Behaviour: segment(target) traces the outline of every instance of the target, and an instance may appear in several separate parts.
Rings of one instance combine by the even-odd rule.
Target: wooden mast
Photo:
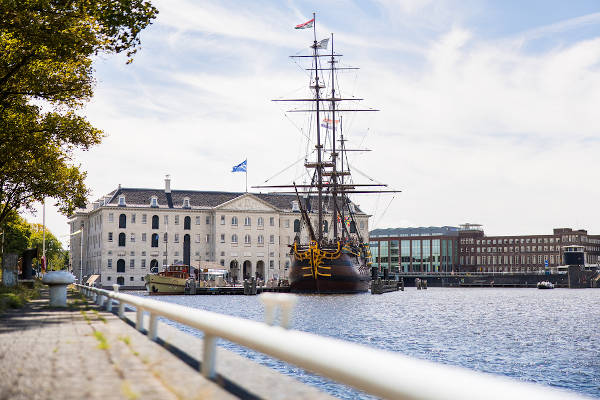
[[[318,53],[316,35],[316,14],[313,12],[313,32],[314,38],[313,49],[313,53],[315,72],[315,95],[316,109],[315,107],[316,114],[317,142],[316,146],[317,152],[317,179],[318,201],[318,232],[317,236],[318,242],[321,245],[323,237],[323,223],[322,200],[323,183],[322,176],[322,149],[320,131],[320,91],[318,57]]]
[[[332,161],[333,165],[331,186],[332,184],[333,213],[333,218],[334,238],[338,240],[337,218],[338,214],[337,195],[337,167],[336,163],[337,159],[336,146],[336,139],[335,96],[335,65],[334,52],[333,33],[331,33],[331,58],[330,62],[331,66],[331,100],[332,122]]]

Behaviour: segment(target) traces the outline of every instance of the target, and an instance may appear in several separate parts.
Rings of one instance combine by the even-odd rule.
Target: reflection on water
[[[424,291],[408,288],[404,291],[375,296],[370,294],[325,296],[308,295],[300,296],[292,321],[294,329],[325,335],[401,353],[405,355],[507,376],[527,381],[573,390],[600,398],[600,290],[588,289],[573,290],[559,289],[542,291],[537,289],[461,288],[430,288]],[[160,296],[159,300],[260,321],[263,319],[263,308],[257,296]],[[307,373],[302,370],[222,340],[220,345],[342,398],[369,398],[353,390]],[[169,322],[183,330],[202,336],[198,331]]]

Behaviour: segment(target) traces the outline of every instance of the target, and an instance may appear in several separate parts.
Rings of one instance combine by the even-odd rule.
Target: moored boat
[[[542,281],[537,283],[537,288],[540,289],[554,289],[554,284],[548,281]]]
[[[185,287],[187,279],[190,278],[190,267],[185,265],[170,265],[163,271],[156,274],[148,274],[145,278],[145,284],[147,292],[151,295],[159,295],[168,294],[172,295],[177,294],[184,294]]]

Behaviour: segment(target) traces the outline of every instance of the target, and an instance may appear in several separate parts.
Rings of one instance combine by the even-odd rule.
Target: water
[[[600,398],[600,290],[588,289],[573,290],[565,289],[544,290],[530,289],[468,288],[431,288],[421,291],[408,287],[406,291],[376,295],[300,296],[293,318],[293,328],[364,344],[414,357],[506,376],[526,381],[567,389]],[[263,308],[257,296],[160,296],[160,300],[259,321],[263,321]],[[369,396],[231,343],[221,340],[220,345],[321,389],[341,398],[369,398]],[[201,336],[197,331],[169,322],[190,333]]]

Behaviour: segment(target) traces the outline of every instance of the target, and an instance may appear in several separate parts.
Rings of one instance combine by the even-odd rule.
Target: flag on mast
[[[303,29],[312,28],[314,23],[314,18],[306,22],[295,26],[295,29]]]
[[[247,159],[237,165],[233,166],[232,171],[233,172],[247,172]]]
[[[326,50],[328,46],[329,38],[325,38],[317,43],[315,48],[318,49],[322,49]]]

